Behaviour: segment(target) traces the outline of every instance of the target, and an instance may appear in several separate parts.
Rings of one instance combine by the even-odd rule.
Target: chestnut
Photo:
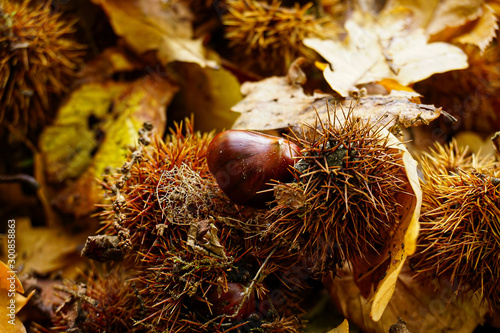
[[[237,204],[261,207],[274,198],[269,182],[273,180],[287,183],[293,179],[289,167],[294,165],[296,157],[300,156],[300,148],[295,144],[283,138],[251,131],[237,130],[228,130],[217,135],[211,142],[208,148],[207,155],[208,168],[215,178],[219,186],[230,199]]]
[[[228,290],[219,294],[216,288],[212,288],[207,294],[207,298],[212,304],[208,313],[208,309],[203,308],[200,312],[208,318],[213,316],[228,315],[233,316],[229,321],[239,321],[247,319],[250,315],[256,311],[256,305],[255,292],[251,292],[249,296],[245,298],[246,293],[248,293],[248,287],[240,283],[230,282],[227,284]],[[234,312],[238,311],[238,313]]]

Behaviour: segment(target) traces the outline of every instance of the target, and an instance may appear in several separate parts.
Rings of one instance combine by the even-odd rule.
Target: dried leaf
[[[165,73],[154,71],[147,75],[132,82],[117,82],[106,78],[110,72],[104,72],[105,77],[101,78],[91,75],[92,82],[85,83],[73,91],[60,109],[54,124],[46,128],[40,137],[40,144],[44,159],[48,183],[54,184],[69,183],[69,186],[60,192],[54,203],[65,212],[82,216],[94,210],[94,206],[102,196],[95,179],[101,178],[107,168],[116,168],[121,166],[129,148],[136,145],[138,137],[137,131],[145,121],[151,122],[159,136],[164,132],[166,124],[166,107],[177,90],[176,86],[167,79]],[[127,68],[124,58],[110,52],[109,61],[119,61],[117,68]],[[102,61],[94,65],[100,69]],[[88,73],[94,72],[88,69]]]
[[[434,35],[449,27],[454,27],[461,26],[480,17],[482,13],[482,6],[485,0],[469,0],[465,1],[457,0],[446,0],[442,1],[436,1],[432,4],[431,4],[417,8],[413,5],[414,12],[417,10],[426,13],[426,19],[427,25],[422,25],[422,28],[426,28],[427,35]],[[401,1],[398,3],[404,3],[410,6],[412,1]]]
[[[419,231],[419,219],[422,200],[422,195],[417,170],[417,163],[401,142],[390,133],[383,129],[380,134],[383,138],[388,137],[390,148],[401,150],[405,175],[400,176],[406,178],[407,185],[404,193],[399,193],[397,201],[400,206],[400,218],[393,235],[386,247],[378,256],[376,264],[372,261],[361,260],[353,264],[355,280],[363,295],[371,301],[370,317],[375,321],[379,320],[384,312],[394,292],[398,276],[407,257],[415,252],[417,239]]]
[[[346,318],[339,326],[327,332],[328,333],[349,333],[349,324]]]
[[[151,73],[152,69],[137,59],[127,51],[119,47],[110,47],[106,49],[92,60],[88,62],[78,75],[85,81],[83,82],[91,82],[102,81],[111,78],[115,73],[122,72],[130,72],[136,70],[141,70],[145,68],[147,71]]]
[[[226,257],[224,246],[221,245],[219,238],[217,234],[218,230],[211,219],[207,219],[191,224],[188,234],[186,245],[187,244],[188,251],[216,258],[227,260],[227,255]]]
[[[325,58],[332,65],[323,71],[325,78],[332,88],[343,96],[349,96],[349,91],[357,85],[375,82],[385,79],[394,79],[404,86],[424,79],[436,73],[440,73],[452,70],[467,68],[467,58],[464,52],[459,48],[450,44],[438,42],[428,44],[427,37],[422,29],[409,30],[404,24],[403,17],[386,10],[376,18],[366,13],[356,11],[344,26],[349,36],[343,41],[325,40],[314,38],[305,39],[304,44],[312,48]]]
[[[202,68],[196,64],[188,63],[176,63],[171,66],[175,74],[175,80],[180,84],[181,88],[174,101],[176,110],[182,110],[183,114],[173,116],[177,119],[181,119],[193,113],[196,128],[202,131],[210,132],[214,129],[221,130],[230,128],[239,114],[231,111],[231,107],[240,101],[242,98],[240,91],[240,84],[234,75],[226,69],[222,68],[215,70],[211,68]]]
[[[477,325],[482,322],[488,310],[487,304],[470,295],[463,298],[456,295],[454,290],[449,284],[444,286],[435,281],[423,284],[413,278],[413,273],[406,264],[398,278],[397,287],[385,312],[378,323],[369,319],[370,306],[361,295],[355,283],[351,272],[346,271],[338,272],[339,276],[334,278],[330,277],[325,280],[325,284],[334,302],[342,314],[359,327],[363,332],[372,333],[387,333],[392,325],[397,322],[399,317],[406,322],[408,330],[413,333],[441,333],[448,332],[471,333]]]
[[[122,37],[137,53],[142,54],[148,51],[155,51],[160,62],[164,65],[174,61],[193,62],[205,67],[218,68],[216,63],[205,58],[201,39],[193,40],[192,22],[193,18],[191,13],[185,4],[181,2],[167,2],[159,0],[91,0],[101,6],[108,16],[116,34]]]
[[[455,0],[407,1],[409,0],[398,0],[390,2],[386,9],[393,12],[404,11],[410,11],[412,19],[412,27],[424,29],[426,36],[431,38],[434,41],[442,41],[458,43],[471,44],[478,46],[481,50],[485,49],[495,37],[497,28],[497,19],[494,8],[487,3],[490,2],[493,6],[495,1],[475,0],[469,0],[465,1]]]
[[[374,123],[376,122],[391,130],[395,126],[403,128],[427,124],[439,117],[441,109],[430,105],[414,103],[412,97],[404,96],[398,96],[395,91],[390,95],[373,95],[364,97],[357,100],[351,98],[341,99],[325,94],[306,95],[301,86],[289,84],[286,77],[272,77],[258,82],[248,82],[242,85],[242,93],[246,96],[243,100],[234,106],[231,110],[242,113],[233,126],[234,129],[269,130],[280,128],[286,128],[302,122],[309,123],[314,123],[317,114],[326,117],[327,113],[327,102],[331,105],[341,105],[347,110],[351,105],[357,104],[353,111],[354,116]]]
[[[72,269],[79,263],[81,263],[79,246],[84,244],[87,235],[84,233],[77,235],[68,234],[64,229],[53,227],[39,227],[33,228],[29,219],[16,219],[16,229],[24,232],[18,233],[16,239],[16,250],[18,257],[15,264],[23,267],[23,272],[29,272],[33,271],[42,274],[50,273],[55,271]],[[5,240],[2,245],[6,250],[7,245]]]
[[[24,293],[24,290],[22,285],[19,279],[15,273],[14,275],[14,280],[7,280],[7,278],[11,278],[12,274],[16,269],[15,265],[13,263],[10,267],[2,261],[0,259],[0,290],[9,290],[12,284],[14,284],[15,291],[19,293]],[[9,252],[4,252],[7,253]]]
[[[71,93],[66,103],[60,108],[58,116],[53,126],[47,127],[40,140],[41,150],[45,153],[44,157],[48,182],[59,183],[69,178],[76,178],[84,172],[92,162],[92,153],[99,145],[103,138],[103,134],[99,128],[91,123],[100,123],[106,116],[114,100],[124,93],[129,85],[125,83],[105,82],[107,83],[94,83],[86,84]]]
[[[474,28],[467,33],[457,37],[452,40],[459,43],[477,45],[481,51],[484,51],[486,48],[496,36],[496,31],[498,28],[497,18],[496,14],[492,8],[488,4],[483,4],[482,8],[484,13],[478,18]]]
[[[16,314],[26,305],[34,294],[35,294],[36,290],[32,290],[28,295],[27,297],[26,297],[19,293],[16,293],[15,302],[16,300]]]
[[[495,156],[495,147],[489,138],[483,139],[478,133],[471,131],[461,131],[456,135],[452,138],[456,141],[457,146],[460,149],[466,148],[468,152],[469,152],[479,157]]]
[[[36,291],[34,290],[26,297],[20,294],[25,292],[24,291],[23,287],[16,274],[14,267],[9,267],[2,261],[0,261],[0,319],[0,332],[25,333],[26,330],[23,324],[16,315],[26,304]]]
[[[306,110],[311,109],[312,113],[314,111],[311,107],[313,103],[330,96],[325,94],[316,94],[310,97],[304,93],[302,87],[298,85],[290,85],[286,77],[271,77],[258,82],[246,82],[241,87],[241,91],[245,98],[233,107],[232,110],[241,114],[233,126],[234,129],[244,129],[263,130],[288,127],[300,121],[299,116]]]

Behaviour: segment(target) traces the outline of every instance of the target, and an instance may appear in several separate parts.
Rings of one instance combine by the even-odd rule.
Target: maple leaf
[[[348,96],[350,90],[357,85],[380,81],[384,79],[393,79],[405,86],[424,79],[436,73],[440,73],[452,70],[468,68],[467,57],[461,49],[448,43],[440,42],[428,43],[428,37],[423,29],[410,29],[406,20],[407,14],[403,12],[395,13],[391,10],[385,10],[376,17],[369,13],[358,11],[354,12],[352,16],[344,25],[348,35],[344,40],[324,40],[316,38],[309,38],[304,40],[304,44],[315,50],[329,62],[331,66],[324,69],[323,73],[326,80],[334,90],[343,96]]]

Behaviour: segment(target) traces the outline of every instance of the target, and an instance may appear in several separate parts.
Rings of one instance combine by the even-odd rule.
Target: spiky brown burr
[[[434,149],[422,156],[420,160],[424,176],[422,183],[423,199],[420,221],[421,230],[417,246],[417,253],[412,257],[410,262],[420,277],[437,278],[441,281],[446,281],[458,290],[466,291],[471,290],[482,295],[496,305],[500,304],[500,290],[498,282],[500,278],[500,269],[498,262],[500,255],[500,185],[499,170],[492,157],[479,159],[458,148],[455,142],[445,146],[436,144]]]
[[[143,142],[151,144],[132,152],[130,159],[106,186],[113,203],[107,206],[102,216],[105,220],[104,232],[110,237],[117,237],[116,247],[125,250],[122,266],[127,267],[137,290],[142,306],[137,324],[150,330],[180,332],[221,332],[232,329],[236,332],[258,327],[264,332],[286,332],[295,321],[282,319],[297,313],[288,300],[289,293],[280,293],[280,299],[274,296],[279,288],[286,288],[278,277],[284,274],[282,270],[298,262],[298,255],[289,253],[272,242],[260,239],[259,235],[266,226],[265,222],[254,208],[239,207],[229,201],[220,189],[208,169],[205,155],[212,135],[195,133],[189,121],[185,127],[179,126],[163,141],[158,139],[148,140],[142,131]],[[276,312],[279,306],[288,308],[291,313]],[[305,280],[307,275],[298,276]],[[297,320],[295,327],[300,326]]]
[[[54,114],[52,98],[56,95],[66,91],[76,74],[77,69],[82,62],[82,58],[84,47],[71,38],[74,28],[75,21],[63,19],[60,13],[53,13],[50,4],[28,0],[19,1],[7,0],[0,3],[0,123],[6,121],[30,129],[39,128],[50,121]]]
[[[302,44],[303,39],[309,36],[314,37],[326,37],[326,31],[323,27],[328,20],[316,18],[310,13],[312,2],[301,7],[298,3],[292,8],[283,7],[281,1],[275,0],[268,2],[262,1],[228,0],[225,5],[227,12],[222,18],[225,29],[225,35],[229,42],[230,47],[235,49],[235,54],[243,55],[242,59],[237,60],[245,68],[268,73],[281,74],[286,73],[291,63],[299,56],[303,56],[309,59],[314,59],[314,53]]]
[[[140,299],[134,292],[130,278],[125,271],[118,268],[102,267],[98,268],[92,265],[87,276],[83,277],[83,283],[78,283],[71,281],[66,281],[64,285],[59,285],[55,287],[57,295],[61,298],[61,305],[53,312],[52,325],[51,329],[44,329],[36,324],[35,332],[55,333],[72,331],[95,332],[144,332],[145,330],[139,326],[134,326],[134,320],[140,316]]]
[[[315,269],[319,271],[325,271],[341,265],[346,261],[367,260],[383,248],[390,236],[397,226],[399,217],[397,195],[403,191],[405,181],[403,164],[400,151],[388,147],[387,137],[382,136],[378,128],[353,117],[351,113],[343,114],[338,110],[341,120],[335,115],[324,121],[319,120],[315,126],[307,125],[291,139],[301,148],[301,157],[292,170],[296,182],[289,184],[279,184],[275,187],[276,205],[267,218],[271,223],[268,231],[277,239],[286,242],[291,249],[295,249],[309,257]]]

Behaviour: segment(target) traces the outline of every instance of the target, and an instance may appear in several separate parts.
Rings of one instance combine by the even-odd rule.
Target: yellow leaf
[[[149,51],[155,51],[160,62],[164,65],[174,61],[193,62],[205,67],[218,68],[216,63],[205,58],[201,39],[193,40],[192,23],[193,17],[186,5],[181,2],[167,2],[159,0],[93,0],[93,2],[101,6],[108,16],[116,34],[124,38],[127,43],[139,54]]]
[[[26,329],[21,321],[16,315],[16,310],[9,309],[9,305],[15,307],[15,303],[9,303],[15,298],[9,297],[8,293],[4,290],[0,290],[0,315],[2,319],[0,322],[0,332],[17,333],[27,333]]]
[[[316,67],[317,68],[322,71],[324,71],[328,66],[328,64],[323,62],[315,61],[314,63]]]
[[[393,135],[385,129],[381,129],[379,133],[384,138],[388,138],[388,147],[401,151],[405,174],[400,176],[406,181],[405,193],[398,194],[397,201],[400,206],[400,218],[394,233],[386,246],[378,256],[378,264],[364,260],[353,263],[355,281],[364,296],[369,298],[371,302],[370,316],[374,321],[378,321],[384,312],[394,292],[399,274],[408,255],[413,254],[416,248],[416,243],[419,231],[419,219],[422,200],[422,195],[417,170],[417,163],[401,142]]]
[[[16,239],[16,251],[18,255],[16,262],[16,266],[22,266],[24,272],[36,272],[41,274],[45,274],[74,267],[81,262],[80,250],[79,246],[85,242],[87,235],[86,233],[75,235],[70,234],[61,228],[49,227],[39,227],[33,228],[29,219],[16,219],[16,228],[18,231]],[[3,248],[7,247],[6,241],[2,241]]]
[[[471,131],[462,131],[453,137],[456,142],[458,149],[467,149],[467,151],[479,157],[494,156],[496,153],[495,147],[492,143],[491,138],[492,135],[483,139],[478,133]]]
[[[483,321],[488,311],[488,304],[470,292],[464,295],[458,296],[454,287],[436,280],[424,283],[413,277],[414,273],[406,263],[399,274],[395,291],[385,311],[380,320],[376,322],[368,317],[372,307],[361,295],[354,281],[352,273],[347,270],[337,271],[338,277],[329,276],[323,281],[339,311],[364,332],[381,333],[387,333],[392,325],[396,323],[399,317],[405,321],[408,329],[411,333],[443,333],[447,332],[470,333]]]
[[[47,176],[48,184],[67,184],[66,188],[59,191],[53,202],[62,212],[83,216],[93,211],[96,203],[100,201],[102,195],[96,180],[104,174],[106,168],[114,169],[122,165],[129,148],[137,145],[138,136],[137,132],[144,122],[152,122],[156,132],[161,136],[166,127],[166,108],[178,89],[159,68],[146,68],[150,74],[131,82],[116,82],[109,78],[111,71],[103,71],[104,77],[98,77],[96,73],[105,63],[117,69],[135,68],[120,53],[109,51],[102,55],[100,60],[92,64],[87,70],[92,81],[84,83],[73,91],[59,110],[58,116],[52,126],[46,127],[40,138],[40,144]]]
[[[0,261],[0,319],[0,332],[19,333],[25,333],[26,330],[23,324],[16,315],[20,311],[33,295],[35,291],[34,289],[26,298],[20,294],[24,292],[22,285],[14,271],[13,272],[14,267],[9,267],[2,261]]]
[[[390,92],[393,90],[399,91],[403,91],[415,93],[415,91],[411,88],[407,86],[401,85],[400,83],[393,79],[384,79],[376,83],[378,83],[383,86],[386,90]]]
[[[343,319],[345,320],[337,327],[327,332],[328,333],[349,333],[349,325],[347,319]]]
[[[213,129],[220,130],[231,128],[239,113],[231,111],[231,107],[237,103],[242,99],[239,82],[232,73],[223,68],[216,70],[209,68],[202,68],[196,64],[188,63],[176,63],[172,67],[176,74],[176,80],[181,85],[181,89],[175,98],[176,108],[184,111],[183,115],[177,115],[177,119],[193,114],[196,128],[202,131],[211,132]]]
[[[29,294],[27,297],[26,297],[19,293],[17,293],[15,297],[16,307],[16,314],[27,304],[36,291],[34,288]]]
[[[53,125],[46,128],[41,137],[40,142],[41,149],[44,153],[44,158],[48,182],[59,183],[69,178],[77,178],[88,168],[92,161],[92,154],[98,147],[103,138],[104,133],[94,123],[98,124],[104,121],[109,122],[110,118],[108,112],[112,106],[114,100],[128,88],[130,84],[112,82],[90,83],[84,85],[72,92],[65,104],[60,108],[57,119]]]
[[[18,292],[19,293],[24,293],[24,290],[20,281],[14,271],[15,271],[16,267],[14,265],[10,267],[2,261],[0,261],[0,290],[8,291],[11,287],[12,283],[14,286],[14,290]],[[15,278],[13,280],[9,280],[6,278],[13,278],[11,277]]]

